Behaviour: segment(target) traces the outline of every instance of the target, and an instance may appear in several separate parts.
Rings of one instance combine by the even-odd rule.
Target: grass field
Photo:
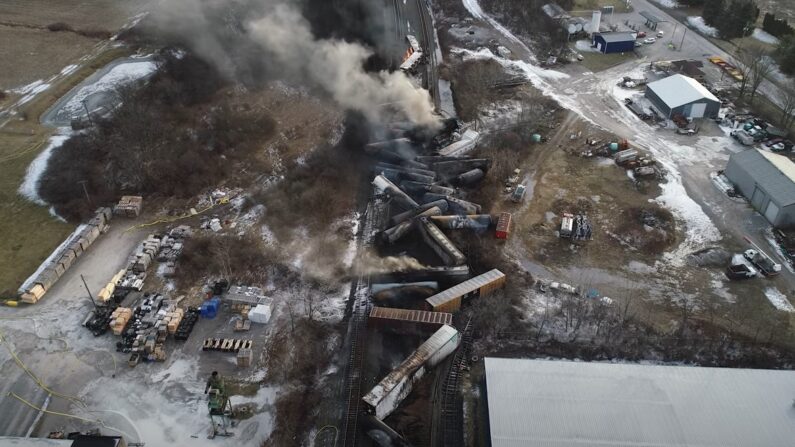
[[[130,50],[114,47],[101,52],[75,72],[57,83],[25,105],[20,112],[27,119],[17,119],[0,128],[0,207],[4,218],[0,222],[0,297],[12,295],[17,288],[73,229],[73,225],[68,225],[57,220],[50,215],[47,208],[33,204],[16,193],[29,164],[46,145],[53,130],[39,124],[39,116],[59,98],[92,73],[112,60],[127,55]]]
[[[621,54],[617,53],[609,54],[605,54],[593,52],[579,52],[583,57],[582,65],[586,67],[593,72],[598,72],[612,67],[632,59],[636,58],[635,53],[627,53]]]

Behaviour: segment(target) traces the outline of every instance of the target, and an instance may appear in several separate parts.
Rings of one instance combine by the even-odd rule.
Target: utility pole
[[[684,30],[682,38],[679,49],[680,53],[681,52],[684,41],[685,36],[686,36],[687,29],[688,28],[684,27]]]
[[[80,276],[86,290],[91,301],[94,306],[95,310],[97,311],[99,310],[97,305],[88,287],[83,275],[81,274]]]
[[[82,185],[83,190],[88,203],[90,207],[93,207],[93,204],[91,200],[86,186],[87,180],[82,180],[77,182]]]
[[[85,111],[86,111],[87,117],[93,128],[94,124],[94,123],[89,110],[87,106],[87,99],[84,98],[81,102],[84,107]]]

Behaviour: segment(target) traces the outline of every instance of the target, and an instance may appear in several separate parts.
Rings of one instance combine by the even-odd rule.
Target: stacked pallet
[[[128,217],[137,217],[140,213],[142,205],[142,196],[122,196],[113,210],[113,214]]]
[[[238,367],[246,367],[250,366],[253,358],[253,350],[250,348],[243,348],[238,351],[236,358]]]
[[[202,349],[204,351],[213,351],[232,352],[236,353],[243,349],[251,349],[253,344],[253,340],[227,339],[217,339],[209,338],[204,341]]]
[[[123,273],[119,280],[116,281],[116,287],[129,290],[141,291],[145,280],[147,275],[146,272],[138,273],[133,272],[128,270],[123,270]]]
[[[98,292],[97,297],[98,300],[104,303],[108,301],[112,298],[118,283],[122,278],[126,270],[120,270],[117,274],[113,276],[111,280]]]
[[[146,271],[149,266],[156,257],[161,245],[161,239],[153,235],[149,235],[136,249],[134,253],[129,257],[127,265],[127,269],[135,273],[141,273]]]
[[[118,336],[121,335],[127,325],[127,324],[132,317],[132,310],[128,308],[119,307],[113,311],[111,316],[110,327],[114,334]]]
[[[184,314],[184,310],[180,308],[177,308],[173,311],[167,313],[164,319],[167,325],[167,329],[169,334],[175,334],[183,318]]]
[[[54,253],[46,260],[46,267],[40,269],[35,277],[26,282],[28,285],[21,292],[20,298],[23,303],[35,304],[75,262],[88,248],[108,226],[112,214],[109,208],[104,207],[97,210],[94,217],[86,224],[80,225]]]

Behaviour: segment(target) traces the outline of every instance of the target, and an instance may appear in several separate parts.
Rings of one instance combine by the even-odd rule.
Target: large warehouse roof
[[[790,371],[663,366],[515,359],[486,358],[485,362],[491,445],[495,447],[543,446],[556,447],[608,446],[791,447],[795,438],[795,372]]]
[[[680,74],[676,74],[650,83],[646,86],[653,91],[656,95],[672,109],[701,99],[708,99],[712,101],[719,102],[719,100],[702,85],[694,79]]]
[[[757,149],[749,149],[731,156],[755,181],[779,206],[786,206],[795,203],[795,164],[791,160],[784,156]]]

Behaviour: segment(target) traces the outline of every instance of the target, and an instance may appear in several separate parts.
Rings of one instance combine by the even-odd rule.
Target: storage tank
[[[601,19],[601,11],[597,10],[596,10],[594,11],[593,11],[590,29],[591,34],[598,33],[599,31]]]

